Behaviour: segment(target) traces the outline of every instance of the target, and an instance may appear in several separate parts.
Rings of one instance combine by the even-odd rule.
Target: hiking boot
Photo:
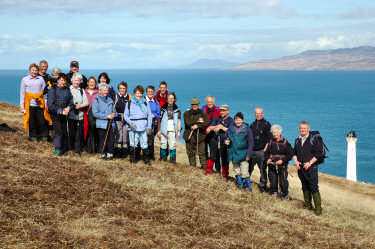
[[[143,151],[143,158],[144,162],[146,165],[150,165],[150,154],[149,149],[145,149],[141,150]]]
[[[128,148],[124,148],[124,146],[121,151],[122,153],[121,154],[121,158],[127,158],[128,156]]]
[[[317,193],[312,194],[312,197],[314,201],[314,207],[315,205],[314,211],[316,215],[320,216],[322,213],[321,201],[321,197],[319,192],[315,192]]]
[[[238,189],[243,190],[243,181],[241,176],[239,175],[237,175],[236,178],[236,184]]]
[[[160,161],[166,161],[167,159],[167,150],[165,149],[160,149]]]
[[[243,186],[244,190],[248,192],[252,192],[251,183],[249,176],[248,178],[243,179]]]
[[[106,159],[106,153],[104,153],[100,155],[100,159]]]
[[[196,167],[196,156],[195,155],[193,156],[188,156],[189,164],[191,166]]]
[[[130,147],[129,153],[130,157],[130,163],[134,164],[135,162],[136,164],[135,157],[135,152],[134,147]]]
[[[111,153],[107,153],[106,158],[108,160],[112,160],[114,157],[115,156]]]
[[[30,137],[29,140],[33,142],[37,142],[39,140],[35,137]]]
[[[287,196],[283,196],[282,199],[285,201],[290,201],[290,199],[289,195],[285,195]]]
[[[122,148],[120,148],[119,149],[118,144],[116,148],[115,146],[114,157],[119,158],[121,158],[122,154]]]
[[[272,192],[272,194],[270,194],[274,197],[277,197],[278,196],[278,192]]]
[[[44,142],[48,142],[48,137],[42,137],[41,141]]]
[[[176,149],[172,150],[170,152],[170,161],[172,164],[176,164]]]
[[[214,161],[210,159],[208,159],[206,165],[206,175],[212,174],[214,163]]]
[[[54,154],[57,156],[61,156],[61,151],[59,149],[55,149]]]
[[[308,210],[312,210],[313,209],[312,204],[312,197],[311,192],[310,192],[306,190],[304,190],[303,193],[304,199],[303,208]]]

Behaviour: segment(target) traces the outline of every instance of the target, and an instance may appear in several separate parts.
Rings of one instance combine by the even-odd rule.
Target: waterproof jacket
[[[321,155],[323,150],[323,146],[318,139],[312,139],[310,132],[308,136],[302,146],[302,140],[300,137],[295,140],[294,153],[297,157],[298,161],[302,163],[309,162],[314,156],[317,160]]]
[[[287,140],[282,137],[281,136],[278,142],[275,138],[272,138],[269,142],[266,150],[264,155],[267,162],[270,157],[273,162],[274,163],[279,160],[283,160],[283,166],[287,166],[289,161],[292,159],[293,154],[293,150],[291,145]]]
[[[98,89],[95,89],[93,93],[91,95],[87,89],[85,91],[87,99],[88,99],[89,103],[88,109],[89,111],[92,107],[92,104],[96,97],[96,96],[100,94]]]
[[[252,155],[254,142],[253,141],[253,135],[251,130],[248,124],[244,123],[243,123],[240,128],[235,125],[233,125],[228,129],[227,133],[230,140],[230,143],[228,153],[228,161],[233,161],[234,163],[238,163],[246,160],[246,157],[250,157]]]
[[[152,120],[152,126],[156,126],[157,125],[157,121],[160,117],[160,108],[159,103],[154,97],[153,100],[148,100],[146,96],[145,95],[144,100],[147,101],[150,106],[151,112],[154,117]]]
[[[135,123],[136,125],[136,131],[139,132],[145,131],[147,128],[151,128],[152,124],[152,116],[150,106],[142,97],[142,103],[145,107],[145,111],[143,112],[139,106],[135,103],[136,98],[134,96],[126,105],[124,115],[124,119],[128,124]],[[130,126],[128,126],[128,130],[131,130]],[[128,106],[130,103],[130,112]]]
[[[216,126],[221,124],[222,125],[227,128],[228,128],[234,125],[234,119],[228,116],[224,121],[221,116],[217,116],[211,123],[210,126]],[[221,144],[224,144],[228,136],[228,134],[222,130],[221,130],[217,133],[216,133],[213,131],[209,132],[214,134],[213,139],[212,137],[212,142],[217,142],[218,140],[219,135]]]
[[[158,130],[165,136],[167,136],[168,120],[168,103],[166,103],[161,109],[160,114],[159,125]],[[175,103],[174,105],[173,103],[173,119],[174,127],[176,135],[177,135],[178,129],[178,122],[181,121],[181,112]]]
[[[87,96],[83,90],[78,87],[76,90],[73,86],[70,86],[70,90],[73,97],[73,101],[74,105],[77,104],[86,104],[88,107],[89,103],[87,97]],[[82,110],[80,109],[78,110],[73,107],[70,111],[69,114],[69,119],[76,120],[83,120],[84,118],[84,114]]]
[[[209,117],[210,123],[215,119],[215,118],[220,116],[220,108],[216,106],[212,106],[214,107],[211,109],[209,109],[205,104],[202,108],[202,110],[206,112],[207,116]]]
[[[96,118],[96,128],[105,129],[107,129],[108,123],[108,115],[112,114],[114,105],[114,103],[113,99],[109,97],[105,97],[99,94],[95,99],[93,102],[92,107],[93,116]],[[111,121],[111,127],[115,129],[115,122]],[[115,111],[115,117],[117,116],[116,109]]]
[[[61,114],[63,109],[67,107],[71,108],[70,109],[74,108],[73,99],[73,97],[71,93],[69,88],[65,87],[61,88],[56,85],[54,85],[48,92],[47,97],[48,101],[47,99],[48,112],[50,113],[57,114]]]
[[[254,138],[254,151],[263,150],[268,142],[273,138],[271,131],[271,124],[267,121],[264,119],[259,120],[255,119],[255,121],[251,123],[250,127],[252,131]]]
[[[192,131],[191,126],[197,124],[198,128],[197,130],[193,131],[193,135],[190,138],[195,137],[197,136],[197,132],[199,132],[198,135],[198,143],[203,142],[205,138],[205,128],[209,123],[209,119],[205,112],[200,109],[195,110],[191,109],[184,113],[185,130],[183,136],[184,140],[189,143],[189,137]],[[203,118],[203,122],[198,122],[199,118]],[[196,141],[195,138],[194,141]]]
[[[124,115],[126,104],[130,101],[132,97],[131,95],[127,93],[125,96],[121,96],[120,94],[116,94],[115,97],[115,103],[117,100],[116,109],[118,115],[116,119],[116,121],[125,121],[124,119]]]
[[[166,90],[166,95],[165,97],[161,97],[160,95],[160,91],[159,89],[154,97],[154,99],[158,101],[160,109],[167,101],[168,90],[167,92]]]

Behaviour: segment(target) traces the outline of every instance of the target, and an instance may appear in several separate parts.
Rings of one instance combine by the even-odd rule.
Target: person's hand
[[[211,130],[212,127],[210,125],[206,130],[206,134],[209,134]]]
[[[157,133],[157,136],[160,140],[161,136],[161,132],[159,130]]]
[[[227,139],[225,142],[225,144],[229,146],[230,144],[230,139]]]
[[[113,119],[114,117],[114,113],[113,113],[109,115],[108,114],[108,119]]]
[[[270,159],[268,159],[267,162],[267,164],[272,164],[272,160]]]
[[[215,132],[217,128],[218,129],[217,132],[220,130],[221,130],[225,127],[221,124],[220,124],[218,125],[217,125],[215,130]]]
[[[306,170],[308,170],[311,166],[310,162],[306,162],[305,164],[304,162],[303,168]]]
[[[63,108],[62,114],[64,115],[68,115],[70,110],[69,108],[65,108],[64,110]]]
[[[278,160],[276,163],[276,165],[280,165],[284,162],[282,160]]]
[[[80,104],[75,104],[75,109],[80,109]]]
[[[136,129],[137,127],[135,123],[130,123],[129,125],[132,131],[136,131]]]
[[[176,137],[176,139],[179,139],[181,135],[181,131],[178,131]]]
[[[190,128],[193,130],[199,129],[198,128],[197,124],[194,125]]]
[[[200,122],[204,122],[203,118],[201,117],[197,120]]]
[[[300,162],[298,160],[294,160],[294,163],[297,170],[300,170]]]
[[[152,135],[152,129],[151,128],[147,128],[146,130],[146,134],[149,136]]]
[[[250,157],[246,157],[246,161],[249,161],[250,159]]]
[[[22,114],[26,114],[26,112],[24,108],[25,107],[20,107],[20,111]]]
[[[152,114],[152,118],[155,118],[155,116],[156,115]]]

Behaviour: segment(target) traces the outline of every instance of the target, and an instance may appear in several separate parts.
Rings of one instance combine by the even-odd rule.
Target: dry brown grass
[[[232,182],[221,181],[217,174],[206,176],[198,169],[181,164],[175,165],[155,163],[151,166],[138,165],[132,166],[125,160],[102,161],[85,153],[81,158],[73,155],[58,158],[53,155],[53,144],[33,143],[26,141],[27,134],[22,130],[22,115],[17,114],[18,108],[0,102],[0,123],[6,122],[19,131],[13,134],[0,132],[0,248],[375,248],[375,229],[374,218],[375,186],[349,182],[336,177],[320,174],[320,182],[324,212],[323,216],[317,217],[311,212],[301,209],[300,185],[295,171],[291,170],[294,177],[290,179],[290,191],[294,201],[285,202],[255,190],[250,194],[238,191]],[[186,158],[182,157],[183,146],[179,147],[178,161],[186,162]],[[258,182],[257,169],[252,180]]]

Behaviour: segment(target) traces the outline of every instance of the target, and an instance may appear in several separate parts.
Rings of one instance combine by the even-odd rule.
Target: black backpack
[[[320,157],[318,158],[317,159],[317,163],[318,165],[324,163],[326,157],[327,158],[329,157],[326,154],[326,152],[329,152],[329,150],[323,141],[323,139],[320,135],[320,132],[318,131],[310,131],[310,136],[311,134],[310,141],[311,145],[313,145],[313,142],[316,138],[322,145],[322,152]]]

